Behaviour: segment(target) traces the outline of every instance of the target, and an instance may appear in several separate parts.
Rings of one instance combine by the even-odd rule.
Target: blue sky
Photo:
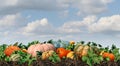
[[[105,46],[114,44],[120,47],[120,6],[120,0],[4,0],[0,0],[0,44],[7,43],[7,44],[11,44],[17,42],[21,42],[26,43],[35,40],[43,41],[51,39],[55,39],[55,40],[59,39],[71,41],[69,40],[80,41],[82,40],[87,42],[89,41],[93,41],[97,43],[99,43]]]

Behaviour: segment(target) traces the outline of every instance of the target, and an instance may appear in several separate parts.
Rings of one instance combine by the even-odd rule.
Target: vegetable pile
[[[51,40],[49,40],[44,42],[34,41],[27,43],[29,44],[24,44],[16,42],[15,44],[10,44],[12,45],[6,44],[4,44],[0,45],[0,66],[34,66],[32,65],[41,66],[120,66],[120,57],[119,48],[118,48],[114,45],[113,45],[110,47],[101,47],[103,46],[94,42],[90,42],[86,43],[83,41],[78,42],[72,41],[56,40],[58,41]]]

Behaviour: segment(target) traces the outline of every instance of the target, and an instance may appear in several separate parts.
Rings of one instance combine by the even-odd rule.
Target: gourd
[[[20,55],[18,54],[13,54],[10,56],[10,60],[13,61],[19,61],[20,59]]]
[[[46,51],[42,53],[42,60],[44,60],[48,58],[52,55],[54,51],[52,50],[48,51]]]
[[[88,51],[88,50],[92,49],[87,45],[79,44],[77,44],[74,49],[74,52],[81,57],[82,56],[83,56],[87,55]]]
[[[72,51],[67,54],[67,58],[73,59],[74,57],[74,52]]]
[[[51,43],[47,43],[45,44],[36,44],[32,45],[29,47],[28,48],[27,52],[33,56],[34,58],[37,54],[37,51],[43,52],[51,50],[55,50],[55,49],[54,45],[50,44]]]
[[[14,51],[20,50],[21,49],[17,46],[8,46],[4,51],[4,52],[6,56],[10,56]]]

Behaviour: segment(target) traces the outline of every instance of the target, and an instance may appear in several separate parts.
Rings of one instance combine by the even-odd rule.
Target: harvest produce
[[[73,59],[74,57],[74,52],[72,51],[67,54],[67,58]]]
[[[101,47],[103,46],[94,42],[90,42],[86,43],[83,41],[77,42],[73,41],[69,41],[57,40],[58,41],[53,40],[49,40],[47,41],[43,41],[45,42],[41,43],[38,41],[29,42],[27,45],[25,44],[20,43],[20,45],[18,42],[13,45],[5,44],[1,44],[0,47],[0,66],[120,66],[120,55],[119,48],[118,48],[114,45],[113,45],[110,47]]]
[[[68,56],[66,55],[71,51],[64,49],[66,48],[58,48],[56,51],[56,52],[59,56],[61,58]]]
[[[83,56],[87,55],[88,51],[89,49],[90,51],[90,47],[87,45],[86,45],[79,44],[75,46],[74,51],[74,52],[80,56],[80,57]]]
[[[8,46],[4,51],[5,55],[9,56],[15,51],[20,50],[20,48],[16,46]]]
[[[13,54],[10,56],[10,60],[13,61],[19,61],[20,59],[20,55],[18,54]]]
[[[103,58],[108,58],[112,61],[114,61],[115,57],[113,53],[104,52],[103,54]]]
[[[42,53],[42,60],[44,60],[50,57],[50,55],[51,57],[54,51],[52,50],[49,51],[46,51]]]
[[[46,44],[38,44],[32,45],[29,47],[28,48],[27,52],[33,56],[36,56],[37,55],[36,51],[40,51],[43,52],[51,50],[55,50],[55,49],[54,45],[48,43]]]

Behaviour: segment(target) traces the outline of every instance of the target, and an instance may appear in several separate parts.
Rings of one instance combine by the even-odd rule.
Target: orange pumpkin
[[[5,55],[9,56],[15,51],[19,50],[21,49],[17,46],[8,46],[4,51]]]
[[[48,43],[46,44],[38,44],[32,45],[28,48],[27,52],[33,56],[34,58],[37,54],[36,50],[37,51],[44,52],[46,51],[53,50],[55,49],[54,45]]]
[[[66,57],[67,55],[70,51],[71,50],[67,50],[61,47],[57,49],[56,52],[60,58]]]
[[[102,56],[104,57],[102,58],[107,58],[107,57],[111,60],[109,61],[114,61],[115,57],[114,54],[106,52],[104,52]]]

